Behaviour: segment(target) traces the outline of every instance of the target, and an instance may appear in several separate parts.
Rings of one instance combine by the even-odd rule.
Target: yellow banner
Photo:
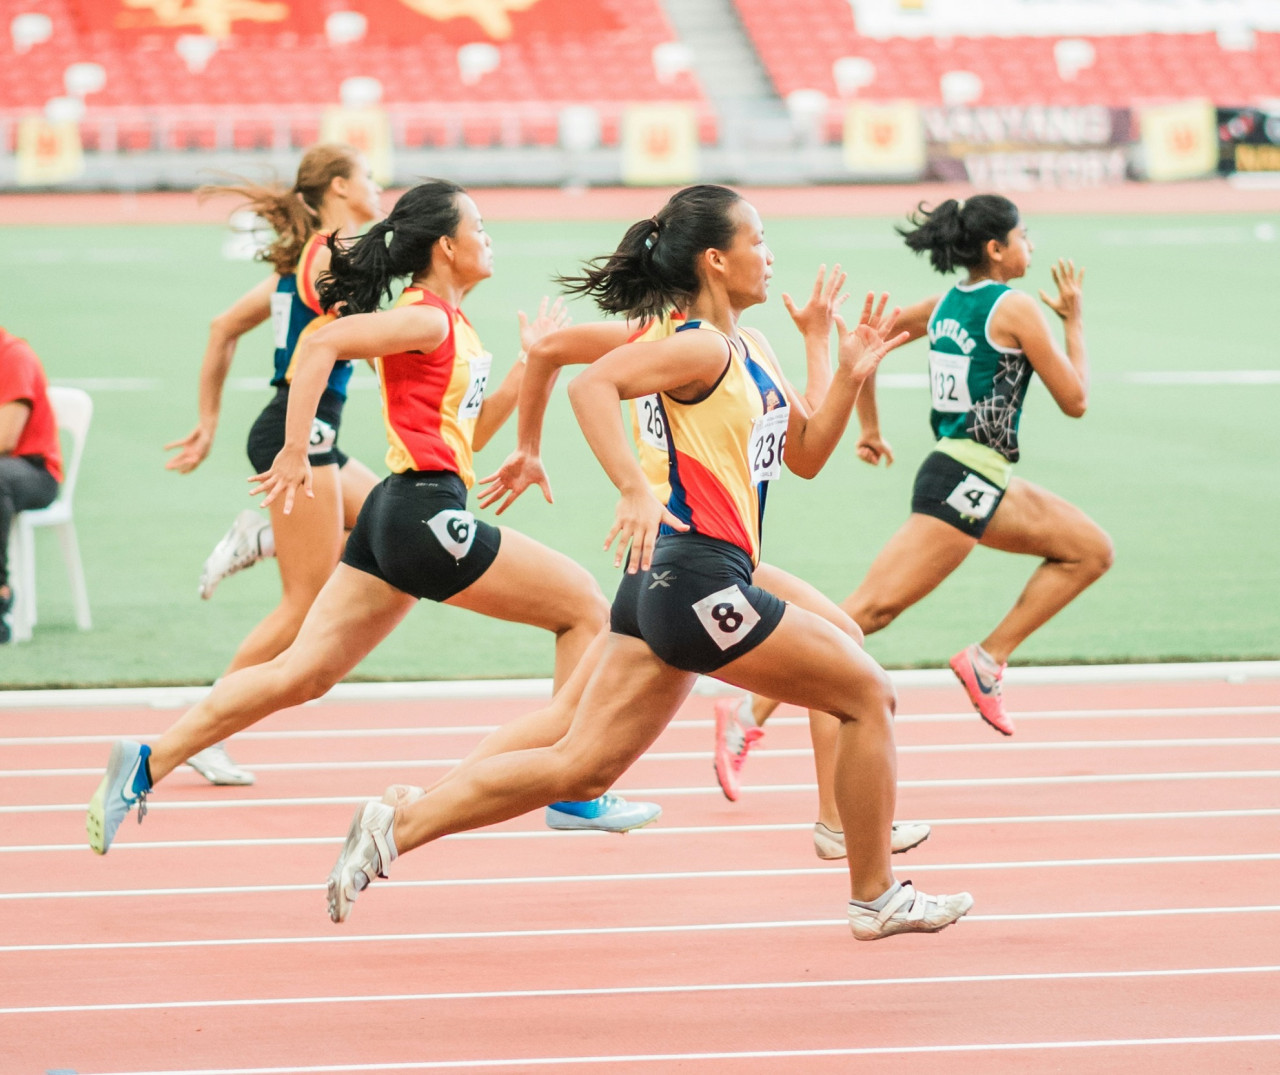
[[[1200,177],[1216,172],[1219,156],[1215,107],[1209,100],[1191,100],[1175,104],[1147,107],[1139,110],[1141,141],[1147,178],[1156,181],[1180,180]]]
[[[83,174],[84,164],[79,129],[77,123],[66,121],[54,123],[41,116],[29,116],[22,119],[19,124],[16,163],[16,180],[19,185],[30,186],[52,185],[76,178]]]
[[[863,175],[894,177],[917,178],[923,173],[926,163],[925,140],[919,108],[911,101],[876,103],[855,101],[849,105],[845,116],[843,149],[845,166],[852,172]]]
[[[392,143],[389,117],[384,109],[372,106],[356,108],[332,105],[323,111],[319,141],[347,143],[362,152],[368,161],[375,181],[384,186],[390,182],[393,176]]]
[[[698,179],[698,122],[696,112],[691,106],[676,104],[632,105],[625,110],[621,128],[623,181],[629,185],[663,185],[688,183]]]

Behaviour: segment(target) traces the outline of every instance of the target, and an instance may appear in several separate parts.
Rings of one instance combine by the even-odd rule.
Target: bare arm
[[[501,514],[530,486],[539,485],[547,502],[553,502],[550,484],[540,458],[541,433],[546,410],[561,368],[568,365],[589,364],[630,339],[637,327],[627,322],[600,322],[562,328],[543,337],[528,348],[523,379],[519,387],[517,445],[496,472],[480,480],[483,490],[477,500],[482,508],[497,503],[496,514]]]
[[[1000,303],[992,320],[992,337],[999,343],[1018,347],[1023,352],[1061,410],[1070,417],[1082,417],[1087,407],[1090,371],[1084,337],[1082,306],[1083,270],[1077,271],[1072,262],[1061,259],[1050,271],[1060,293],[1054,299],[1041,290],[1040,297],[1063,321],[1066,350],[1065,355],[1055,344],[1042,311],[1029,296],[1019,292],[1010,292]]]
[[[0,456],[10,456],[15,449],[32,411],[31,405],[26,400],[15,400],[0,405]]]
[[[219,419],[222,393],[240,337],[271,317],[271,298],[279,278],[273,274],[253,288],[212,321],[199,377],[197,426],[186,437],[164,445],[166,452],[178,448],[178,453],[167,460],[165,468],[188,474],[203,461],[211,449]]]
[[[312,422],[332,368],[337,361],[413,351],[431,352],[446,339],[450,327],[447,315],[435,306],[408,305],[381,312],[349,315],[330,322],[301,340],[296,350],[285,427],[285,442],[270,469],[250,479],[258,493],[264,493],[264,507],[283,495],[285,514],[290,513],[297,490],[311,496],[311,472],[307,452]]]
[[[883,459],[887,467],[893,464],[894,457],[891,445],[881,434],[876,387],[876,376],[874,372],[864,384],[857,400],[856,407],[860,430],[856,448],[859,458],[870,465],[875,466]],[[926,336],[928,319],[940,299],[937,295],[906,307],[899,315],[896,325],[898,331],[907,333],[907,342]]]
[[[820,266],[808,301],[803,308],[797,308],[789,294],[784,293],[782,297],[789,314],[804,339],[806,359],[806,385],[802,396],[810,413],[817,409],[831,385],[830,341],[835,315],[849,295],[841,291],[848,277],[837,263],[829,279],[824,281],[826,265]]]
[[[614,566],[620,566],[626,557],[628,573],[649,569],[660,523],[679,530],[688,529],[657,501],[626,436],[620,409],[620,401],[663,391],[676,398],[694,399],[712,388],[730,360],[727,342],[715,333],[687,332],[654,342],[627,344],[610,352],[576,377],[569,385],[569,398],[587,442],[621,495],[612,528],[604,544],[607,549],[618,539]]]

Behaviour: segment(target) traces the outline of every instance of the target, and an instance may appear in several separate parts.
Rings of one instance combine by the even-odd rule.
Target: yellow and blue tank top
[[[728,362],[717,383],[699,400],[684,403],[662,393],[657,397],[668,441],[668,510],[696,533],[729,542],[743,549],[755,564],[759,561],[763,518],[768,482],[779,476],[789,412],[781,378],[764,355],[762,347],[743,330],[741,351],[719,330],[696,320],[680,326],[677,331],[709,330],[726,339]],[[676,533],[664,525],[662,533]]]
[[[932,428],[941,450],[1004,486],[1019,455],[1018,428],[1024,400],[1033,370],[1023,351],[999,345],[990,338],[990,322],[999,303],[1012,289],[991,279],[971,285],[956,284],[941,299],[928,320]]]
[[[288,385],[292,380],[296,350],[302,338],[333,319],[332,314],[322,313],[314,279],[314,264],[316,256],[328,237],[315,233],[304,244],[295,273],[280,274],[271,302],[271,316],[275,347],[272,386]],[[328,380],[328,388],[344,399],[352,371],[352,362],[344,360],[335,363]]]
[[[462,311],[425,289],[410,286],[401,293],[395,307],[418,304],[437,307],[449,318],[450,330],[444,341],[431,352],[410,351],[382,356],[375,361],[382,393],[384,418],[390,447],[385,460],[390,470],[398,474],[410,470],[445,470],[457,473],[469,489],[474,483],[472,436],[482,405],[492,359]]]

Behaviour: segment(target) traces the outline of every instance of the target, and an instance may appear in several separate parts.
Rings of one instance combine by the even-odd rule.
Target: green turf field
[[[1021,649],[1021,663],[1280,657],[1280,437],[1276,433],[1280,388],[1274,318],[1280,217],[1215,215],[1183,217],[1047,216],[1029,221],[1037,258],[1024,287],[1048,287],[1050,259],[1067,254],[1086,267],[1086,328],[1094,375],[1090,412],[1079,422],[1060,415],[1041,386],[1032,387],[1022,425],[1022,475],[1073,500],[1109,530],[1118,549],[1114,570]],[[0,324],[32,341],[54,382],[88,386],[97,405],[76,506],[95,627],[76,632],[54,537],[41,534],[39,623],[33,643],[0,648],[0,685],[31,686],[209,682],[219,674],[240,640],[279,595],[274,567],[267,563],[226,581],[208,604],[195,596],[200,563],[237,511],[248,504],[244,434],[268,396],[269,340],[265,326],[242,341],[232,377],[258,386],[231,386],[213,456],[190,477],[165,472],[162,446],[194,425],[196,376],[209,319],[263,275],[261,265],[222,260],[223,229],[205,226],[13,227],[0,232],[4,285]],[[905,517],[914,470],[930,445],[925,387],[883,387],[883,427],[899,458],[892,470],[872,470],[854,458],[851,438],[815,481],[786,476],[770,493],[764,555],[839,599],[853,589],[876,551]],[[768,334],[794,378],[803,367],[779,292],[806,293],[818,262],[843,262],[855,291],[885,287],[905,303],[935,292],[945,283],[897,242],[888,219],[781,219],[765,223],[776,260],[772,300],[748,318]],[[424,604],[355,673],[364,679],[549,675],[552,644],[541,632]],[[516,308],[534,309],[550,275],[612,248],[627,222],[560,223],[493,222],[497,274],[470,298],[467,310],[503,370],[516,351]],[[962,645],[984,635],[1016,596],[1033,564],[980,548],[941,589],[868,644],[886,666],[937,666]],[[611,596],[617,579],[600,547],[612,519],[613,492],[581,439],[560,389],[549,417],[545,456],[558,500],[552,507],[530,492],[503,519],[587,564]],[[365,372],[347,408],[342,445],[379,471],[384,449],[376,392]],[[919,343],[888,358],[885,373],[921,373],[927,365]],[[1252,383],[1214,383],[1154,375],[1261,371]],[[478,473],[489,473],[513,444],[513,424],[478,458]]]

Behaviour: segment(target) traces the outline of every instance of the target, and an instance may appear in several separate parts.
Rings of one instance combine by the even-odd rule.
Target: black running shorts
[[[771,634],[782,618],[786,602],[752,584],[752,564],[746,552],[735,545],[700,535],[665,535],[658,540],[650,570],[626,575],[619,587],[611,611],[611,631],[644,640],[661,660],[683,671],[711,673],[755,648]]]
[[[474,517],[466,508],[467,488],[457,474],[450,471],[411,471],[389,476],[370,492],[345,546],[341,562],[369,574],[416,598],[443,601],[467,588],[489,568],[498,554],[501,530]]]
[[[279,385],[275,396],[256,419],[248,434],[247,453],[255,473],[262,473],[269,469],[285,441],[285,425],[289,393],[289,385]],[[336,447],[345,398],[326,386],[313,420],[308,455],[311,466],[344,465],[349,457]]]
[[[934,451],[923,462],[916,475],[912,499],[912,512],[937,518],[968,535],[980,540],[1006,491],[944,452]]]

